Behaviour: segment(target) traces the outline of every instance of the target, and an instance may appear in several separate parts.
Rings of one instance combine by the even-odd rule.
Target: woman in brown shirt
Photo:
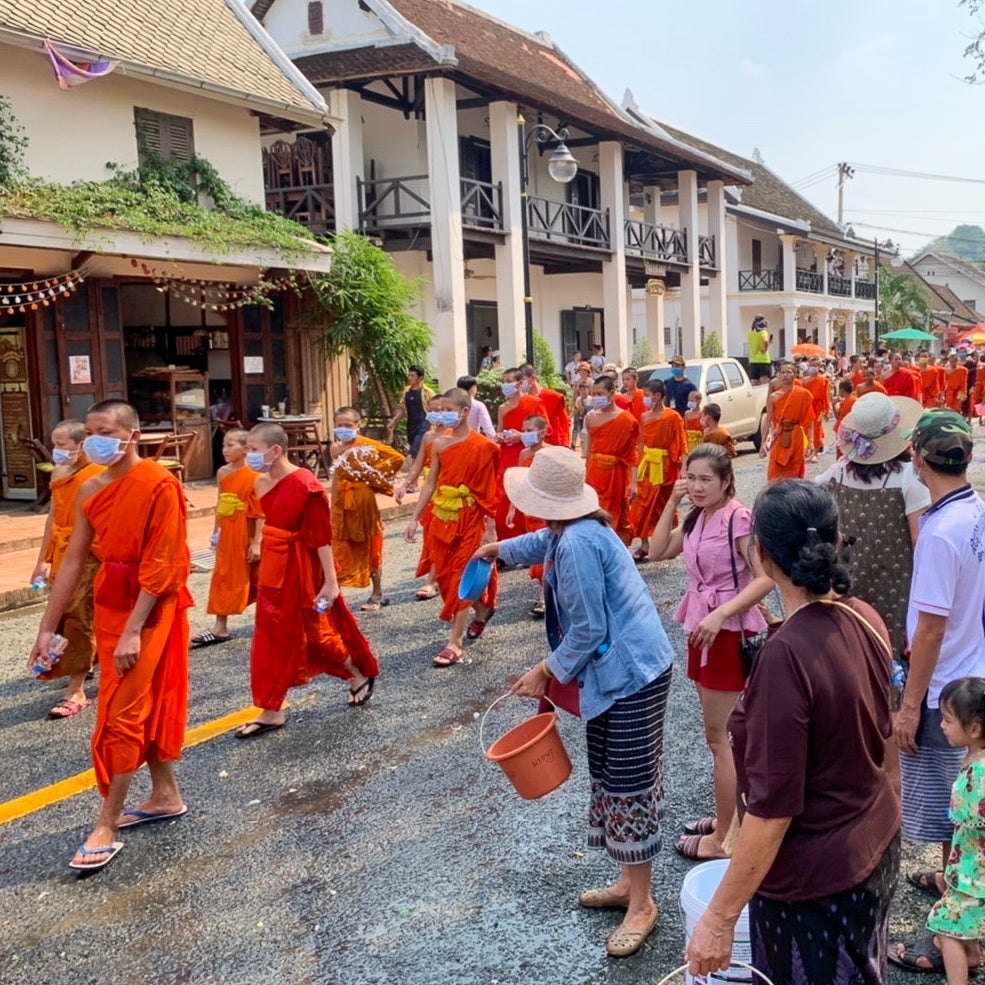
[[[756,501],[753,532],[766,574],[777,582],[787,619],[763,647],[729,723],[737,774],[741,827],[729,868],[687,948],[691,974],[706,974],[729,965],[735,921],[748,902],[753,965],[783,985],[829,985],[836,982],[882,985],[885,980],[889,905],[896,884],[899,856],[899,806],[885,770],[886,745],[892,731],[889,704],[890,653],[887,629],[874,609],[859,600],[842,600],[851,587],[847,564],[840,547],[837,506],[827,490],[797,479],[768,487]]]

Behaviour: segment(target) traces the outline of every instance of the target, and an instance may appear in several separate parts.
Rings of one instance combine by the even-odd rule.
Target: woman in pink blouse
[[[774,586],[751,551],[752,513],[735,499],[735,483],[731,458],[724,446],[701,444],[686,458],[685,477],[677,482],[650,542],[649,560],[666,560],[683,554],[690,585],[674,616],[688,636],[688,677],[695,682],[702,711],[706,741],[712,754],[715,816],[702,818],[687,829],[676,847],[679,853],[693,861],[727,857],[722,844],[735,810],[736,775],[725,724],[746,681],[740,652],[742,639],[763,632],[767,624],[758,606]],[[672,529],[676,509],[686,493],[693,507],[679,527]]]

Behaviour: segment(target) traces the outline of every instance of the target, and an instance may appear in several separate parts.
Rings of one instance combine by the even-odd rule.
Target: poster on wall
[[[262,356],[244,356],[244,373],[248,375],[262,375],[264,371],[264,360]]]
[[[87,355],[69,355],[70,383],[74,385],[92,384],[90,357]]]

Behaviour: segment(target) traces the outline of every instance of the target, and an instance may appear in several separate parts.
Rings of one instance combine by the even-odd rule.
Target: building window
[[[964,299],[962,302],[964,305],[970,308],[975,308],[976,304],[975,299]]]
[[[323,9],[323,3],[318,0],[318,2],[309,2],[307,7],[308,31],[309,35],[320,35],[324,32]]]
[[[760,274],[762,269],[762,242],[758,239],[752,239],[751,245],[752,249],[752,270],[754,274]]]
[[[664,347],[670,347],[672,343],[672,330],[670,326],[664,326]]]
[[[156,155],[163,159],[179,162],[189,162],[194,157],[193,128],[192,119],[135,107],[135,126],[137,135],[138,161],[141,166],[146,165],[148,155]]]

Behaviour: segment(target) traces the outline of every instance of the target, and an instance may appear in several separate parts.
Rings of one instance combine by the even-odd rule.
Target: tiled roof
[[[951,266],[959,272],[981,283],[985,283],[985,270],[982,265],[973,263],[939,250],[925,250],[915,258],[914,263],[918,262],[925,257],[932,256]]]
[[[931,283],[932,288],[944,301],[950,305],[956,316],[974,325],[985,324],[985,318],[974,308],[961,301],[951,288],[946,285]]]
[[[325,111],[324,101],[300,78],[289,78],[296,71],[237,0],[37,0],[0,0],[0,38],[4,30],[29,38],[59,42],[100,57],[119,59],[136,70],[146,68],[173,74],[176,80],[213,86],[225,93],[260,102],[269,110],[273,105],[312,115]]]
[[[947,320],[953,324],[965,324],[969,327],[979,324],[985,324],[981,316],[972,308],[966,305],[947,286],[927,281],[910,262],[904,260],[901,267],[893,267],[890,257],[880,255],[879,266],[893,276],[904,272],[909,274],[917,283],[930,311],[947,314]]]

